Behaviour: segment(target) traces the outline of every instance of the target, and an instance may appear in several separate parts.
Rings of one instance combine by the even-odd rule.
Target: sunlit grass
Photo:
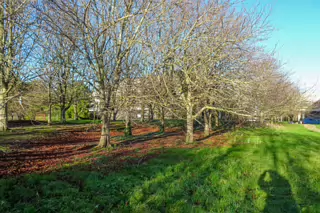
[[[302,125],[287,125],[282,129],[278,130],[266,129],[248,129],[238,131],[232,134],[234,147],[225,148],[167,149],[159,156],[142,164],[127,164],[122,169],[110,170],[109,162],[113,159],[101,158],[94,163],[85,165],[70,166],[60,171],[44,175],[27,175],[17,178],[9,178],[0,180],[0,212],[135,212],[282,212],[320,212],[320,206],[320,134],[306,130]]]

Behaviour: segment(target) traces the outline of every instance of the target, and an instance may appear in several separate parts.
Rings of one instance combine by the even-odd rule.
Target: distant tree
[[[295,113],[301,110],[306,102],[304,96],[304,92],[299,90],[297,86],[290,80],[290,75],[287,73],[281,70],[281,65],[275,58],[269,55],[264,55],[259,57],[259,60],[253,61],[250,67],[250,77],[251,79],[245,92],[248,98],[249,107],[247,110],[263,124],[266,119],[271,121],[275,120],[279,120],[280,117],[286,116],[294,112]]]
[[[9,109],[9,115],[15,114],[16,115],[21,119],[25,119],[36,120],[36,117],[37,113],[44,113],[47,106],[46,104],[47,102],[47,96],[46,89],[41,80],[34,80],[23,84],[23,94],[21,94],[21,95],[11,99],[8,103]],[[17,92],[11,91],[15,94]]]

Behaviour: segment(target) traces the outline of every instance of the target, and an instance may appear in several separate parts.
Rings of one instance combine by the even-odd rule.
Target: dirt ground
[[[123,132],[117,131],[111,131],[113,149],[98,149],[95,147],[98,143],[100,134],[99,129],[87,131],[89,129],[64,128],[58,129],[56,132],[44,137],[16,141],[16,140],[1,142],[1,146],[7,147],[10,151],[4,152],[0,150],[0,177],[7,176],[14,176],[29,173],[42,173],[55,170],[61,168],[67,164],[71,165],[80,162],[91,162],[101,156],[112,157],[113,160],[124,161],[130,157],[138,157],[141,161],[148,159],[147,155],[152,151],[152,156],[159,154],[164,148],[184,148],[207,147],[225,146],[226,145],[224,136],[219,134],[202,140],[203,136],[201,132],[195,133],[195,137],[198,142],[188,145],[184,144],[184,132],[177,128],[167,129],[165,133],[159,134],[159,127],[137,126],[133,128],[133,137],[126,139],[120,140],[123,136]]]

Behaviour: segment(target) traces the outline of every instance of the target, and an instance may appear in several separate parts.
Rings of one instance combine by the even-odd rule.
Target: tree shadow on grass
[[[87,164],[70,166],[52,173],[27,175],[17,178],[6,179],[0,180],[0,199],[3,205],[0,208],[0,212],[11,212],[8,210],[23,211],[29,208],[30,212],[34,211],[43,212],[59,212],[63,210],[66,212],[110,212],[114,210],[117,212],[146,212],[157,211],[164,212],[168,209],[185,210],[184,212],[190,212],[190,207],[206,210],[206,199],[198,187],[204,185],[209,187],[210,182],[205,182],[208,176],[221,161],[223,161],[231,154],[232,150],[220,151],[204,166],[202,160],[197,158],[198,154],[195,150],[189,149],[166,149],[162,155],[152,160],[141,163],[139,158],[132,158],[129,164],[121,166],[116,158],[112,157],[102,157]],[[210,150],[202,150],[204,155]]]
[[[180,160],[192,157],[193,153],[184,153],[183,156],[173,158],[170,153],[166,158],[161,158],[161,163],[154,164],[150,166],[139,166],[136,164],[129,165],[123,170],[116,173],[112,172],[112,164],[119,168],[118,162],[111,162],[115,159],[102,157],[89,164],[69,167],[49,174],[41,175],[36,174],[15,178],[4,179],[0,180],[0,197],[1,203],[0,208],[0,212],[10,212],[11,210],[24,211],[27,209],[31,211],[48,212],[59,212],[63,210],[66,212],[109,212],[111,209],[124,208],[128,205],[128,196],[133,189],[143,183],[147,179],[149,179],[166,170],[166,168],[178,164]],[[182,153],[176,150],[175,154]]]
[[[184,134],[180,131],[175,131],[177,132],[169,132],[165,133],[159,132],[150,133],[143,135],[131,136],[127,137],[121,136],[114,137],[118,142],[118,144],[124,146],[131,145],[133,144],[147,142],[145,141],[156,139],[163,139],[172,136],[176,136]]]
[[[197,139],[194,141],[200,142],[205,140],[211,137],[221,135],[231,131],[233,129],[227,128],[220,128],[222,129],[217,129],[211,132],[208,136],[202,137],[198,139]]]
[[[258,183],[262,190],[266,192],[267,196],[266,205],[263,211],[267,213],[286,212],[294,213],[299,212],[298,206],[296,202],[293,197],[290,182],[283,177],[277,172],[273,170],[268,170],[263,172],[260,177]]]
[[[274,170],[264,176],[275,176],[279,175],[273,171],[281,171],[281,173],[285,174],[288,179],[292,183],[294,194],[296,201],[300,208],[308,212],[316,211],[320,206],[320,194],[314,186],[316,186],[314,179],[319,178],[316,173],[317,168],[319,168],[315,162],[320,146],[320,142],[319,138],[316,134],[312,134],[295,132],[280,132],[282,133],[266,134],[261,149],[261,154],[264,156],[268,156],[272,163]],[[278,181],[286,185],[284,178],[280,176],[276,178],[284,181]],[[271,205],[267,204],[266,208]]]
[[[309,155],[301,155],[301,159],[297,159],[293,157],[287,152],[286,155],[287,155],[288,163],[289,164],[288,169],[291,173],[291,174],[298,184],[297,194],[298,194],[300,195],[298,196],[303,198],[299,204],[305,211],[310,212],[317,210],[320,208],[320,193],[316,188],[312,187],[313,185],[316,181],[316,179],[310,175],[310,171],[309,171],[301,165],[301,161],[306,161],[304,162],[311,163],[306,160]]]

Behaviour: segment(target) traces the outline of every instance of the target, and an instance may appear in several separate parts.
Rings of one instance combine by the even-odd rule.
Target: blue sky
[[[285,64],[283,69],[294,73],[292,77],[294,81],[297,81],[300,85],[302,87],[308,88],[313,87],[313,99],[317,99],[320,98],[320,0],[260,0],[260,5],[267,5],[271,6],[270,23],[277,29],[272,34],[270,39],[267,43],[267,47],[271,49],[277,46],[277,56]],[[249,4],[258,2],[254,0],[249,0]]]

